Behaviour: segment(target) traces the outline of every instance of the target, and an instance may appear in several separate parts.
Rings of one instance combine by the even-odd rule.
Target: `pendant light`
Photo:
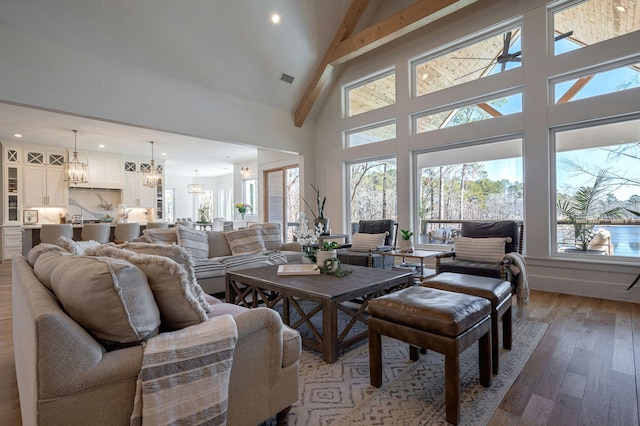
[[[159,165],[157,168],[154,161],[154,153],[153,148],[154,142],[150,140],[152,151],[152,157],[149,171],[143,171],[143,185],[147,187],[154,188],[162,185],[162,172]]]
[[[74,144],[73,159],[69,161],[65,162],[64,167],[65,177],[64,181],[73,184],[83,183],[87,183],[88,171],[88,167],[86,163],[82,163],[78,160],[77,153],[77,130],[72,130],[74,133]]]
[[[197,183],[198,171],[199,170],[195,170],[195,184],[191,184],[187,185],[187,192],[190,193],[200,194],[205,192],[204,186]]]

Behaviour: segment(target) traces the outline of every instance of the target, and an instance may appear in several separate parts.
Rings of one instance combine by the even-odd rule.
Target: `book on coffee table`
[[[279,265],[277,272],[277,275],[311,275],[320,273],[319,267],[315,264],[289,264],[285,265]]]

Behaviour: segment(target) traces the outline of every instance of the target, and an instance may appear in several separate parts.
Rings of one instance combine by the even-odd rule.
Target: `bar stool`
[[[141,233],[140,228],[140,224],[136,222],[132,223],[116,223],[114,233],[114,242],[121,243],[131,241],[139,237]]]
[[[59,237],[62,236],[71,239],[73,238],[73,228],[71,224],[42,224],[40,232],[40,243],[47,243],[59,245],[58,242]]]
[[[111,228],[110,224],[106,223],[90,223],[83,225],[81,233],[81,238],[83,241],[87,241],[91,240],[100,242],[101,243],[105,243],[109,242]]]

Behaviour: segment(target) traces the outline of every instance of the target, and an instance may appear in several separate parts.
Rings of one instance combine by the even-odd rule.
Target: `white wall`
[[[634,89],[599,100],[581,101],[579,106],[547,108],[547,76],[561,74],[577,67],[637,54],[637,47],[640,43],[640,31],[557,57],[547,56],[546,21],[546,0],[481,0],[463,10],[348,63],[329,94],[316,120],[315,137],[316,184],[327,196],[327,213],[333,227],[348,231],[345,162],[388,156],[397,157],[398,183],[398,220],[400,224],[413,223],[411,158],[412,152],[465,141],[479,140],[499,134],[524,136],[525,238],[529,283],[531,288],[550,291],[640,302],[640,287],[628,293],[624,291],[638,273],[637,263],[612,261],[566,259],[554,258],[551,254],[552,241],[550,229],[552,225],[551,158],[548,128],[564,124],[585,121],[606,115],[619,116],[638,112],[640,90]],[[444,104],[457,98],[478,96],[507,85],[524,85],[524,113],[500,118],[500,132],[496,132],[496,123],[461,126],[443,131],[410,135],[408,113],[425,108],[434,99],[412,98],[410,94],[408,59],[494,25],[516,18],[523,15],[523,50],[527,50],[522,68],[505,74],[445,90],[436,102]],[[354,117],[342,119],[341,85],[390,66],[395,65],[398,92],[396,104]],[[388,143],[378,143],[347,149],[342,149],[342,131],[369,123],[380,121],[398,116],[396,139]]]

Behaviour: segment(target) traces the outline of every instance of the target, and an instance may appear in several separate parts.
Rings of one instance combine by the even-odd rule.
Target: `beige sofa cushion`
[[[208,238],[206,232],[204,231],[194,229],[181,225],[177,225],[176,228],[178,244],[187,250],[192,257],[197,258],[208,258],[209,250]]]
[[[177,243],[177,236],[175,228],[152,228],[143,230],[143,234],[146,239],[153,243],[169,243],[167,244]]]
[[[152,337],[158,333],[160,324],[160,315],[153,295],[142,270],[124,260],[101,257],[79,256],[62,256],[51,276],[51,283],[55,294],[67,313],[106,347],[112,349],[137,343]]]
[[[231,249],[232,255],[249,254],[258,254],[263,253],[266,251],[262,237],[262,234],[260,230],[256,228],[246,228],[248,229],[243,229],[225,232],[226,237]]]
[[[60,262],[61,257],[66,256],[72,256],[71,254],[65,251],[50,251],[41,253],[33,265],[34,273],[40,282],[51,291],[53,291],[51,283],[51,275]]]
[[[206,321],[207,313],[200,304],[197,295],[192,292],[191,284],[184,267],[168,257],[135,253],[129,250],[111,247],[99,250],[98,254],[115,258],[120,258],[129,262],[139,268],[145,273],[147,280],[159,309],[163,330],[177,330]],[[211,305],[202,296],[209,310]]]
[[[63,252],[67,252],[67,250],[60,246],[55,244],[47,243],[40,243],[29,250],[26,257],[29,264],[30,264],[33,268],[38,258],[38,257],[44,253],[54,251]]]
[[[188,278],[191,291],[198,299],[201,306],[207,313],[209,310],[209,305],[205,299],[205,294],[200,286],[197,282],[194,265],[194,261],[189,254],[183,247],[173,244],[158,244],[138,242],[129,242],[116,246],[117,247],[143,254],[161,256],[167,257],[173,260],[184,268]]]
[[[222,231],[205,231],[207,235],[209,248],[208,258],[228,256],[232,255],[231,249],[227,240],[226,236],[226,232]]]

